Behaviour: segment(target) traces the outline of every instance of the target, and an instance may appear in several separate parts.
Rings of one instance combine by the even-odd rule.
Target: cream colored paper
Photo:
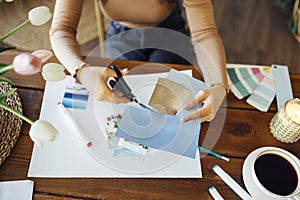
[[[165,78],[159,78],[159,79],[156,85],[150,100],[149,105],[156,109],[158,111],[162,114],[166,114],[175,115],[182,107],[191,97],[192,95],[190,91],[187,88],[180,84]]]

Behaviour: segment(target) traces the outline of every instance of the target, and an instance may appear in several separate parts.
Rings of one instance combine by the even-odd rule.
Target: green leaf
[[[10,46],[0,46],[0,53],[5,51],[8,50],[12,49],[16,49],[16,47]]]
[[[8,64],[0,63],[0,68],[7,66],[8,66]]]
[[[0,101],[2,101],[2,103],[4,99],[14,93],[17,89],[15,88],[3,94],[0,94]]]
[[[0,76],[0,81],[2,81],[6,82],[10,84],[13,84],[13,82],[9,79],[2,76]]]
[[[2,1],[4,0],[0,0],[0,3],[4,2]]]

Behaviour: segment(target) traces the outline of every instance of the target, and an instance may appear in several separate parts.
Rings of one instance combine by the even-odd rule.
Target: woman
[[[228,90],[228,86],[226,74],[226,60],[223,45],[215,24],[212,4],[210,0],[183,0],[183,5],[186,11],[187,20],[197,60],[206,83],[210,85],[209,89],[202,90],[186,105],[185,109],[190,109],[202,102],[205,103],[201,108],[182,118],[182,122],[201,117],[203,122],[212,120],[217,112]],[[82,8],[83,0],[71,1],[73,0],[56,0],[54,15],[50,32],[50,38],[54,53],[63,65],[65,65],[70,74],[74,76],[91,91],[95,91],[95,96],[99,100],[118,102],[122,102],[122,98],[119,94],[116,98],[106,85],[107,76],[115,76],[113,72],[103,67],[90,66],[84,62],[79,50],[79,46],[76,40],[76,31]],[[116,29],[116,24],[121,27],[119,32],[130,29],[130,30],[137,31],[152,27],[159,27],[163,24],[163,28],[170,29],[184,33],[183,24],[176,15],[177,1],[171,0],[101,0],[101,7],[104,14],[113,21],[108,31],[109,37],[118,33],[110,33]],[[157,54],[155,60],[147,59],[156,62],[164,62],[162,58],[167,57],[166,62],[177,59],[175,55],[163,50]],[[151,58],[152,52],[146,52],[145,55]],[[120,58],[125,54],[115,54]],[[133,59],[137,59],[135,52]],[[128,53],[130,57],[133,54]],[[182,63],[180,59],[178,63]],[[98,80],[100,80],[97,87]]]

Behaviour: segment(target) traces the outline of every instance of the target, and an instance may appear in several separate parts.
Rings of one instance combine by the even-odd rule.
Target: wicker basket
[[[10,154],[15,144],[16,143],[21,131],[22,121],[20,118],[8,111],[2,108],[0,108],[0,166]],[[22,113],[22,108],[21,101],[17,92],[14,92],[14,93],[6,98],[4,102],[9,106],[20,113]],[[11,90],[12,89],[11,85],[5,82],[0,82],[0,93],[2,94],[7,92]]]

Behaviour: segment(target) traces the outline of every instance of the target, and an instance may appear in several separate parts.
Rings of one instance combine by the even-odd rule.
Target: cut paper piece
[[[170,80],[163,78],[159,78],[159,79],[152,94],[149,104],[151,106],[161,113],[162,114],[166,114],[175,115],[182,107],[191,97],[192,95],[190,91],[187,88],[180,84]]]
[[[32,200],[34,182],[30,180],[18,180],[14,181],[4,181],[0,182],[0,199],[3,200]]]
[[[188,75],[180,72],[176,70],[172,69],[168,72],[168,73],[166,77],[167,79],[175,82],[182,85],[188,89],[192,94],[192,96],[194,96],[201,90],[207,88],[207,87],[206,83],[203,82]],[[199,108],[195,108],[195,110],[197,109]]]
[[[288,100],[293,99],[293,96],[291,84],[288,67],[287,66],[279,65],[272,65],[273,81],[274,79],[275,91],[276,95],[277,105],[278,111]]]
[[[106,118],[105,130],[107,138],[108,145],[109,149],[114,149],[115,152],[119,152],[123,149],[126,153],[126,154],[132,152],[135,154],[139,153],[142,154],[147,154],[147,147],[144,146],[130,141],[126,141],[124,138],[120,138],[115,136],[115,132],[116,132],[122,116],[119,112],[117,115],[113,115],[111,114],[108,116]]]
[[[159,115],[155,113],[151,112],[150,113],[147,109],[128,106],[125,111],[121,120],[117,131],[115,135],[118,137],[124,138],[129,141],[131,141],[150,147],[174,153],[193,158],[195,158],[197,149],[200,129],[200,123],[196,120],[192,120],[185,123],[181,123],[181,117],[187,114],[187,111],[183,110],[175,115]]]
[[[275,96],[275,89],[273,81],[271,78],[266,76],[260,83],[246,101],[248,103],[253,106],[259,110],[263,112],[266,112],[269,108]]]
[[[233,67],[227,68],[227,72],[229,81],[229,85],[231,90],[235,96],[239,99],[243,99],[244,97],[248,96],[254,91],[257,86],[263,79],[266,75],[270,73],[270,68],[268,67],[255,67],[255,66],[251,68],[249,67]]]
[[[86,109],[87,101],[88,101],[89,93],[86,88],[79,84],[74,83],[74,85],[70,85],[66,86],[66,89],[63,98],[62,103],[66,108],[83,109],[83,110]]]

